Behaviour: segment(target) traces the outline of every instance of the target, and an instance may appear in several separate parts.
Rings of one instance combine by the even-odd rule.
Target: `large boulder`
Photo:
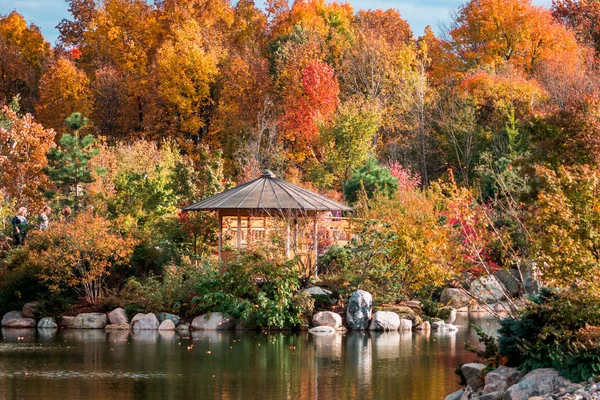
[[[534,396],[544,396],[556,392],[562,387],[567,387],[573,383],[569,380],[559,375],[558,371],[552,368],[541,368],[533,371],[524,376],[519,382],[509,387],[506,391],[503,398],[505,400],[526,400]]]
[[[522,285],[519,272],[515,269],[508,270],[500,270],[494,273],[494,275],[506,288],[509,294],[514,297],[518,296],[522,292],[524,291],[523,285]]]
[[[348,327],[353,330],[364,330],[368,329],[372,313],[372,294],[362,290],[357,290],[351,294],[347,309],[346,316]]]
[[[131,320],[130,324],[133,326],[137,321],[146,315],[147,314],[141,313],[137,313]]]
[[[466,381],[467,386],[468,386],[475,391],[484,386],[484,381],[483,372],[486,367],[484,364],[478,363],[469,363],[461,365],[461,371]]]
[[[58,326],[54,318],[50,317],[45,317],[41,319],[40,320],[37,325],[38,329],[57,329]]]
[[[163,312],[161,312],[157,314],[157,316],[158,320],[162,323],[166,320],[171,320],[175,326],[175,327],[180,324],[181,320],[182,319],[178,316],[170,313]]]
[[[121,324],[110,324],[106,325],[105,330],[108,331],[126,331],[131,330],[131,325],[127,323],[123,323]]]
[[[332,295],[332,293],[330,290],[324,289],[318,286],[313,286],[302,290],[306,293],[312,296],[328,296],[328,297]]]
[[[228,316],[224,316],[222,312],[213,312],[213,313],[202,315],[198,317],[194,318],[191,325],[192,329],[201,330],[227,330],[234,329],[235,325],[235,322],[233,318]]]
[[[40,302],[36,301],[32,301],[32,302],[25,303],[22,309],[23,315],[24,317],[29,318],[35,318],[39,315]]]
[[[452,324],[456,321],[457,315],[457,309],[450,307],[447,306],[442,309],[447,310],[448,315],[444,321],[447,324]]]
[[[68,327],[78,329],[104,329],[108,322],[107,315],[103,313],[83,313],[76,316],[70,323]]]
[[[385,311],[397,313],[400,319],[408,319],[413,322],[413,326],[417,326],[422,324],[423,320],[411,307],[405,306],[389,306],[385,307],[379,307],[377,311]]]
[[[397,313],[385,311],[378,311],[373,314],[373,318],[369,327],[369,330],[378,331],[397,331],[400,326],[400,318]]]
[[[496,392],[504,392],[509,387],[518,382],[524,375],[518,369],[502,366],[489,372],[485,377],[485,385],[482,393],[485,394]]]
[[[133,325],[133,330],[158,330],[160,323],[154,313],[148,313],[136,320],[136,321]]]
[[[314,314],[312,318],[312,322],[313,326],[317,327],[322,326],[329,326],[335,329],[341,328],[342,324],[342,319],[340,315],[336,313],[328,311],[321,311]]]
[[[27,318],[23,317],[24,318],[13,318],[9,320],[2,324],[3,327],[8,328],[21,328],[19,329],[28,328],[34,328],[36,327],[36,323],[35,319],[31,318]]]
[[[470,298],[459,289],[455,288],[445,288],[442,292],[440,298],[440,302],[445,305],[457,309],[468,306],[470,303]]]
[[[400,319],[400,324],[398,329],[401,330],[412,330],[413,326],[413,322],[411,320],[407,319]]]
[[[473,281],[470,286],[470,291],[475,297],[488,304],[495,303],[504,299],[504,295],[507,291],[504,285],[495,275],[488,275],[486,276],[481,276]]]
[[[129,323],[129,319],[125,310],[121,308],[116,308],[108,314],[108,320],[110,324],[115,325],[125,324]]]
[[[6,326],[5,324],[14,319],[20,319],[24,317],[22,311],[10,311],[4,315],[1,322],[1,326]]]
[[[415,327],[415,330],[419,331],[423,331],[426,332],[431,330],[431,325],[429,321],[426,321],[421,324]]]
[[[176,328],[175,323],[170,319],[164,319],[160,324],[158,328],[159,331],[174,331]]]
[[[59,325],[62,328],[68,328],[71,323],[75,318],[74,316],[63,316],[60,318]]]

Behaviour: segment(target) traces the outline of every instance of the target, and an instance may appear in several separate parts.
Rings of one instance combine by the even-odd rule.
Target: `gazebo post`
[[[318,269],[317,265],[318,253],[318,213],[319,212],[315,211],[313,231],[314,237],[314,266],[315,276],[318,276]]]
[[[218,257],[221,261],[222,257],[222,230],[223,227],[222,222],[222,216],[219,210],[217,210],[218,228]]]
[[[241,246],[241,217],[239,209],[237,212],[237,249],[239,250]]]
[[[285,220],[286,225],[286,229],[285,246],[285,250],[286,258],[290,259],[290,233],[291,229],[290,228],[290,224],[288,219]]]

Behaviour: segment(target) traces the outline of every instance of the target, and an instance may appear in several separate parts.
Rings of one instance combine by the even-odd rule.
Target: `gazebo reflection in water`
[[[249,247],[256,243],[280,239],[288,258],[299,256],[302,266],[317,274],[316,263],[320,250],[324,250],[332,244],[344,245],[351,239],[352,231],[351,218],[343,217],[344,213],[351,213],[353,208],[298,186],[277,178],[271,171],[267,170],[258,178],[183,208],[183,211],[216,211],[218,218],[218,253],[221,260],[229,260],[236,250]]]

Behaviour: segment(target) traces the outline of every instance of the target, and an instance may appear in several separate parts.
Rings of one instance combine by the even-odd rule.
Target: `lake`
[[[472,314],[459,316],[456,323],[460,330],[455,333],[373,333],[349,332],[327,337],[315,337],[307,333],[276,332],[267,334],[254,332],[226,331],[209,332],[199,331],[186,335],[170,332],[105,332],[101,330],[65,330],[49,332],[3,329],[0,341],[0,399],[177,399],[186,398],[209,399],[335,399],[382,398],[439,400],[460,387],[454,371],[459,363],[470,362],[476,357],[465,349],[465,343],[478,343],[475,331],[469,327],[469,321],[480,325],[490,334],[498,328],[495,320]]]

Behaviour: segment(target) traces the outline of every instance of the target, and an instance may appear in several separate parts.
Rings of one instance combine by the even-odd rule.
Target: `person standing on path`
[[[14,229],[14,233],[13,233],[15,241],[16,246],[22,246],[24,243],[26,238],[27,232],[28,227],[27,226],[28,222],[26,218],[27,214],[27,209],[24,207],[20,207],[18,210],[17,215],[13,218],[12,223]]]

